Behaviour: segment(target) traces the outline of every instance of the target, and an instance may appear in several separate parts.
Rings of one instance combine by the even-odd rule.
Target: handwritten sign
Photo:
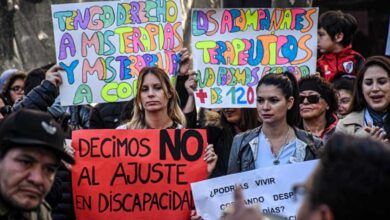
[[[275,214],[284,216],[290,220],[295,220],[300,203],[293,201],[294,195],[292,188],[294,184],[303,183],[314,169],[318,161],[314,160],[300,163],[284,165],[258,169],[251,171],[220,177],[191,184],[195,201],[197,213],[205,220],[210,220],[219,219],[223,210],[232,205],[233,201],[233,193],[236,185],[242,187],[246,205],[260,205],[260,208],[264,214]]]
[[[64,68],[66,73],[62,74],[63,84],[60,89],[61,105],[77,105],[90,103],[113,102],[129,100],[135,96],[136,92],[137,78],[142,68],[146,66],[158,66],[164,69],[172,78],[177,70],[180,59],[178,53],[183,46],[182,19],[181,7],[179,0],[156,1],[150,0],[142,1],[120,2],[99,2],[53,5],[52,10],[53,26],[55,39],[57,62]]]
[[[318,8],[301,8],[287,9],[262,8],[258,9],[197,9],[192,12],[192,48],[194,59],[194,68],[197,72],[198,90],[195,95],[197,106],[210,108],[243,107],[255,107],[255,89],[260,78],[266,74],[288,71],[294,73],[297,78],[315,73],[317,41]]]
[[[77,219],[82,220],[97,219],[102,220],[125,219],[188,219],[194,206],[189,183],[207,179],[206,162],[203,160],[206,136],[204,130],[87,130],[77,131],[73,133],[72,145],[75,149],[76,164],[72,169],[72,179],[74,206]]]

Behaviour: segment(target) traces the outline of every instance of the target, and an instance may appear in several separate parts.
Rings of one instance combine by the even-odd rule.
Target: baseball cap
[[[66,153],[64,147],[64,134],[62,129],[58,123],[54,120],[50,114],[41,111],[23,108],[23,109],[12,113],[3,120],[0,126],[0,150],[6,148],[12,148],[16,144],[23,146],[35,146],[44,148],[52,152],[61,159],[71,164],[75,163],[75,159]]]

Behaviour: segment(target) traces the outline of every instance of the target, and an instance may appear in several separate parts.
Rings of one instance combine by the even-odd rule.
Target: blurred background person
[[[213,144],[215,149],[215,153],[218,155],[218,159],[216,168],[213,173],[212,177],[216,177],[226,175],[227,171],[230,153],[231,148],[234,136],[241,133],[255,128],[260,125],[257,114],[257,110],[253,108],[224,108],[219,111],[221,113],[219,114],[214,111],[206,111],[206,119],[213,120],[215,117],[216,121],[214,122],[206,122],[207,126],[203,127],[207,130],[208,143]]]
[[[24,83],[26,76],[26,74],[22,72],[17,72],[13,74],[7,79],[7,80],[3,88],[2,93],[5,99],[7,105],[11,105],[12,106],[15,102],[23,97],[24,93]]]
[[[339,118],[343,118],[344,117],[348,114],[350,113],[352,107],[353,91],[354,78],[341,77],[339,78],[334,80],[333,84],[333,88],[335,91],[337,97],[338,103],[338,107],[337,114]]]
[[[318,166],[304,184],[296,186],[294,191],[297,196],[304,196],[302,204],[297,216],[297,220],[356,220],[379,219],[387,219],[390,215],[390,210],[387,203],[382,201],[382,198],[386,198],[390,196],[390,151],[389,146],[376,141],[365,138],[358,138],[348,135],[335,134],[327,143]]]

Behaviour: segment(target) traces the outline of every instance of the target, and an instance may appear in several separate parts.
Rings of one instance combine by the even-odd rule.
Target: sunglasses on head
[[[317,104],[319,101],[321,97],[320,95],[316,95],[302,96],[303,95],[299,96],[299,102],[300,104],[304,103],[304,100],[307,99],[308,103],[313,104]]]

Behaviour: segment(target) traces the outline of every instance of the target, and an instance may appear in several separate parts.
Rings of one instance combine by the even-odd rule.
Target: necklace
[[[288,137],[289,135],[290,127],[288,127],[288,130],[287,130],[284,142],[284,144],[276,156],[274,154],[275,160],[273,162],[274,165],[278,165],[280,164],[280,160],[279,159],[287,144]]]

